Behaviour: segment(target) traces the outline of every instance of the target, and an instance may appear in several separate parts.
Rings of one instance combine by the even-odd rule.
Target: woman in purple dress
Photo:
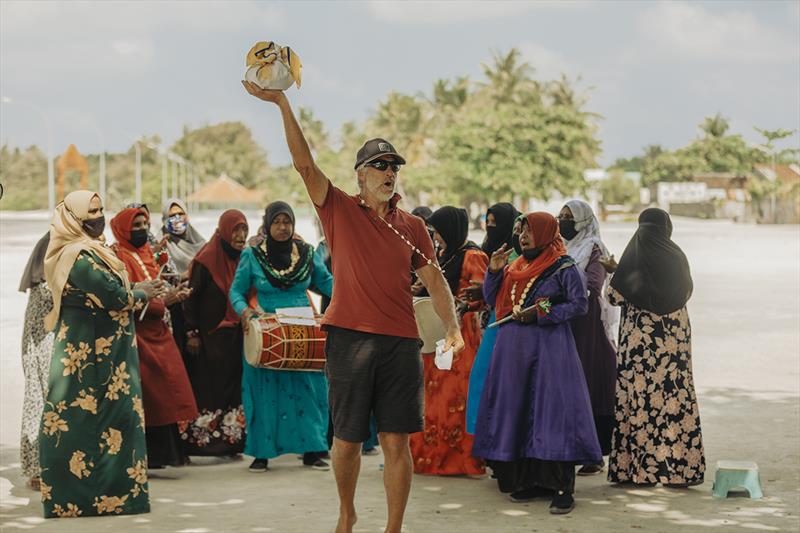
[[[575,464],[598,463],[602,458],[594,425],[586,383],[569,322],[587,311],[586,285],[583,276],[566,252],[556,219],[547,213],[530,213],[523,220],[520,244],[523,255],[506,267],[506,260],[510,252],[506,244],[493,254],[484,284],[484,300],[495,307],[498,319],[512,318],[500,326],[478,413],[473,451],[474,456],[484,458],[493,471],[501,492],[510,492],[512,500],[518,502],[530,501],[539,497],[552,497],[550,513],[565,514],[574,509]]]
[[[609,455],[611,448],[611,439],[614,422],[616,372],[616,336],[619,320],[619,310],[605,299],[603,291],[608,275],[600,260],[609,257],[609,252],[600,237],[599,223],[589,204],[580,200],[570,200],[561,210],[558,217],[561,236],[565,239],[567,252],[585,276],[589,293],[587,313],[572,320],[571,325],[578,354],[586,377],[595,425],[603,455]],[[585,465],[578,471],[578,475],[589,475],[601,472],[605,464],[602,460],[600,463]]]

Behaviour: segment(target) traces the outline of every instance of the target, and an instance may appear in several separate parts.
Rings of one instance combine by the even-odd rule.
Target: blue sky
[[[240,85],[246,52],[255,41],[267,39],[292,46],[304,61],[303,88],[288,90],[292,104],[308,106],[335,132],[344,121],[362,119],[391,91],[429,93],[433,80],[464,75],[481,80],[481,63],[491,60],[490,50],[506,51],[517,46],[542,79],[581,75],[591,98],[587,109],[605,116],[599,123],[604,163],[639,153],[644,145],[658,143],[674,149],[692,140],[704,116],[720,112],[731,120],[732,130],[754,142],[759,139],[752,126],[800,128],[800,1],[626,2],[226,2],[21,2],[2,0],[0,10],[0,94],[11,97],[13,104],[0,106],[0,141],[12,145],[47,144],[44,122],[24,101],[41,109],[52,123],[55,153],[61,153],[71,141],[83,152],[126,150],[137,135],[159,133],[170,143],[179,137],[184,123],[193,127],[229,120],[244,120],[276,165],[288,162],[277,112],[244,93]]]

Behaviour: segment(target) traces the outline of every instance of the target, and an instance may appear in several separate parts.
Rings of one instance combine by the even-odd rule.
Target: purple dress
[[[583,276],[575,265],[568,265],[536,282],[526,300],[526,306],[540,297],[550,297],[555,302],[549,314],[530,324],[521,324],[515,321],[500,326],[478,413],[473,451],[473,455],[493,461],[511,462],[529,459],[570,463],[599,463],[602,457],[594,424],[586,381],[576,349],[569,321],[587,311],[587,290]],[[503,277],[501,273],[487,272],[484,287],[485,301],[494,305]]]
[[[614,411],[616,403],[615,391],[616,383],[616,351],[607,337],[601,317],[601,305],[602,291],[606,276],[605,268],[600,264],[601,250],[595,245],[585,270],[585,277],[589,294],[587,313],[572,320],[571,324],[577,350],[587,382],[595,425],[603,454],[610,454],[612,433],[614,425]]]

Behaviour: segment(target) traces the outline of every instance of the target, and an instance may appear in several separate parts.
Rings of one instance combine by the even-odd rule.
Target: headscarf
[[[224,212],[220,217],[216,231],[211,238],[198,253],[190,265],[190,278],[192,266],[196,263],[202,264],[209,272],[214,282],[221,291],[226,295],[227,307],[224,318],[216,327],[230,327],[239,323],[239,317],[233,309],[227,296],[233,281],[236,270],[239,263],[239,256],[232,257],[225,249],[226,244],[230,246],[235,228],[240,224],[247,226],[247,218],[240,210],[231,209]]]
[[[600,236],[600,229],[598,220],[589,204],[581,200],[575,199],[568,201],[565,205],[571,210],[575,223],[575,229],[578,233],[570,241],[565,241],[568,254],[573,258],[581,270],[585,270],[589,262],[594,246],[598,247],[604,256],[610,255]]]
[[[294,228],[295,224],[295,216],[293,210],[286,202],[276,201],[266,207],[263,222],[263,230],[266,238],[253,247],[254,256],[261,267],[270,284],[274,287],[285,290],[307,279],[311,274],[313,267],[313,248],[295,235],[284,241],[277,241],[271,235],[270,228],[274,219],[282,213],[289,217]],[[287,269],[291,264],[291,254],[293,245],[297,246],[299,258],[294,268],[289,272],[281,275],[276,271]],[[266,252],[263,248],[266,243]]]
[[[534,260],[530,261],[521,256],[505,268],[504,278],[496,299],[496,314],[497,318],[503,318],[512,312],[514,306],[520,304],[519,300],[527,285],[530,281],[536,278],[567,253],[560,234],[558,223],[554,217],[548,213],[542,212],[536,212],[525,215],[525,219],[533,234],[533,245],[542,250]],[[515,295],[518,301],[512,302],[511,293],[513,285],[517,285]]]
[[[411,211],[411,214],[420,218],[426,221],[434,212],[427,206],[418,206]]]
[[[126,265],[131,281],[136,282],[144,281],[148,279],[155,279],[158,275],[159,267],[156,262],[149,242],[145,242],[141,247],[135,248],[130,242],[132,227],[135,218],[140,215],[144,215],[149,222],[149,216],[146,210],[142,208],[127,208],[119,212],[111,221],[111,228],[116,241],[115,247],[118,256]],[[146,269],[147,273],[142,271],[142,263]],[[141,265],[135,257],[141,259]]]
[[[193,258],[205,243],[205,240],[193,226],[190,222],[188,216],[188,210],[185,203],[181,200],[177,198],[170,198],[165,205],[162,220],[163,224],[162,229],[162,234],[168,237],[166,245],[170,257],[174,262],[180,273],[186,272]],[[173,205],[179,206],[187,216],[185,233],[177,235],[170,232],[168,226],[169,211]]]
[[[671,240],[672,224],[669,215],[663,210],[656,208],[647,208],[639,215],[639,227],[621,256],[617,270],[611,280],[611,286],[619,292],[627,301],[636,306],[659,315],[666,315],[681,309],[692,295],[693,285],[687,258],[681,249]]]
[[[161,250],[160,252],[155,254],[157,262],[163,261],[162,256],[166,253],[166,266],[164,270],[166,274],[173,275],[166,280],[164,280],[176,286],[179,282],[180,273],[177,266],[170,256],[168,250]],[[125,208],[141,208],[148,212],[147,213],[148,219],[150,219],[150,211],[147,205],[142,202],[131,202],[125,205]],[[148,240],[153,250],[158,248],[159,243],[154,234],[152,233],[150,224],[148,224]]]
[[[575,199],[569,201],[565,204],[570,210],[573,216],[577,233],[571,240],[565,241],[568,254],[572,257],[582,271],[586,270],[594,248],[596,245],[604,257],[609,257],[609,251],[601,239],[599,222],[590,205],[582,200]],[[617,338],[620,314],[619,307],[611,305],[605,297],[600,297],[601,318],[606,334],[613,346],[617,346]],[[610,276],[606,273],[604,287]]]
[[[50,238],[49,230],[36,244],[29,258],[22,276],[19,287],[19,292],[24,292],[45,281],[44,268],[44,260]]]
[[[480,248],[474,243],[467,240],[469,227],[469,219],[466,209],[446,206],[435,211],[426,221],[440,234],[446,245],[445,251],[439,258],[439,262],[452,293],[457,294],[464,260],[467,250]]]
[[[270,263],[279,269],[285,269],[291,264],[291,254],[293,239],[290,238],[285,241],[277,241],[271,235],[270,227],[278,215],[283,214],[289,217],[294,229],[296,222],[294,213],[291,207],[286,202],[280,201],[274,201],[266,207],[263,219],[263,226],[267,243],[267,247],[269,255]]]
[[[503,202],[492,205],[487,211],[487,219],[489,214],[493,215],[495,220],[496,226],[492,227],[487,226],[486,231],[486,235],[482,244],[481,248],[489,257],[504,244],[507,244],[508,248],[513,248],[513,230],[515,221],[520,214],[512,203]]]
[[[90,201],[99,195],[93,191],[79,190],[68,194],[63,201],[56,206],[50,225],[50,239],[44,261],[44,269],[45,279],[52,292],[54,307],[44,320],[45,329],[49,331],[54,329],[60,313],[61,297],[72,267],[81,251],[89,251],[95,253],[121,281],[126,290],[131,290],[125,266],[105,244],[105,239],[103,235],[95,239],[91,237],[83,230],[82,222],[88,218]]]

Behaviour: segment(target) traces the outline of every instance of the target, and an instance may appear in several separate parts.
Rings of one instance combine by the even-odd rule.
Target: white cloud
[[[415,0],[399,1],[373,0],[368,3],[368,10],[373,17],[381,21],[431,25],[449,24],[479,21],[489,19],[507,18],[537,9],[558,8],[574,8],[582,6],[585,2],[569,1],[513,1],[505,0],[489,1],[483,0],[463,1],[423,1]]]
[[[642,37],[656,46],[659,51],[685,58],[690,57],[705,60],[732,62],[763,63],[780,63],[794,61],[800,56],[800,45],[797,40],[759,22],[753,14],[740,11],[711,12],[702,6],[685,2],[664,1],[656,4],[642,13],[639,19],[639,30]]]

